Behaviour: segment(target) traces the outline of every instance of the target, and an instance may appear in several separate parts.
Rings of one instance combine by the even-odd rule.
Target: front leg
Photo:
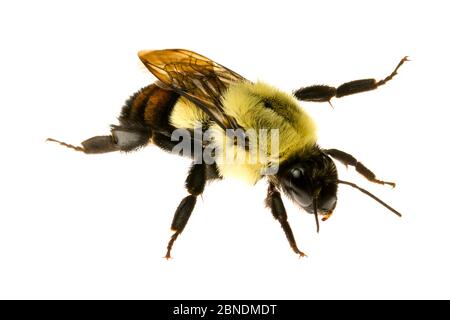
[[[374,79],[364,79],[347,82],[341,85],[336,88],[328,85],[315,85],[302,88],[294,92],[295,97],[300,101],[323,102],[329,102],[334,97],[339,98],[345,96],[373,90],[393,79],[401,65],[408,60],[408,57],[404,57],[398,64],[397,66],[391,74],[382,80],[378,81]]]
[[[293,233],[289,224],[287,214],[283,203],[280,194],[271,182],[269,185],[267,196],[265,201],[266,205],[271,211],[274,218],[280,223],[290,245],[294,252],[298,254],[302,257],[306,256],[306,254],[299,250],[296,243]]]
[[[356,158],[349,154],[340,150],[336,149],[327,149],[329,150],[324,150],[326,154],[339,161],[346,166],[350,165],[354,167],[356,171],[362,175],[368,180],[374,183],[385,185],[390,185],[394,188],[396,184],[393,182],[388,182],[377,179],[375,174],[360,162]]]

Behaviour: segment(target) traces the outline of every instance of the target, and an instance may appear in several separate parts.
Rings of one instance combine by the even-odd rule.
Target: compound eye
[[[291,179],[290,180],[290,184],[291,194],[295,201],[296,202],[303,207],[307,207],[311,205],[313,201],[313,199],[311,195],[310,188],[307,182],[305,175],[304,169],[296,167],[290,170]]]

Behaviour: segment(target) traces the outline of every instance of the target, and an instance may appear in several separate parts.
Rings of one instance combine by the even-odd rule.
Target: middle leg
[[[220,178],[215,165],[207,165],[203,163],[198,164],[194,163],[191,167],[185,182],[186,188],[190,195],[186,196],[180,203],[175,212],[171,226],[172,231],[174,232],[169,241],[167,246],[166,259],[171,259],[171,251],[174,244],[179,235],[182,233],[187,224],[196,203],[197,197],[199,195],[203,192],[205,185],[207,181]]]

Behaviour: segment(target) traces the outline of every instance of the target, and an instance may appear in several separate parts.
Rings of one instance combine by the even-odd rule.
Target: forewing
[[[224,129],[230,128],[237,129],[238,126],[235,120],[224,113],[221,98],[222,95],[229,85],[235,82],[247,81],[246,79],[229,69],[205,57],[194,52],[182,49],[169,49],[164,50],[140,51],[138,55],[141,60],[148,69],[156,77],[165,85],[194,102],[200,108]]]

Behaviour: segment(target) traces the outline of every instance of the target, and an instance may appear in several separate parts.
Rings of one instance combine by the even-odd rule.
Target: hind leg
[[[111,126],[111,134],[103,136],[96,136],[83,141],[80,146],[76,146],[50,138],[46,140],[58,143],[69,148],[89,154],[97,154],[118,151],[132,151],[144,146],[148,143],[152,133],[150,126],[145,120],[145,111],[147,107],[155,107],[149,101],[150,99],[157,100],[157,105],[166,103],[167,101],[163,99],[157,99],[153,97],[161,91],[156,85],[152,84],[138,91],[127,100],[122,108],[119,118],[120,125],[116,126]]]
[[[97,154],[118,151],[132,151],[144,146],[148,143],[151,134],[150,130],[138,130],[134,128],[129,128],[121,126],[113,126],[110,135],[106,136],[96,136],[81,142],[81,146],[75,146],[50,138],[46,141],[52,141],[69,148],[89,154]]]

